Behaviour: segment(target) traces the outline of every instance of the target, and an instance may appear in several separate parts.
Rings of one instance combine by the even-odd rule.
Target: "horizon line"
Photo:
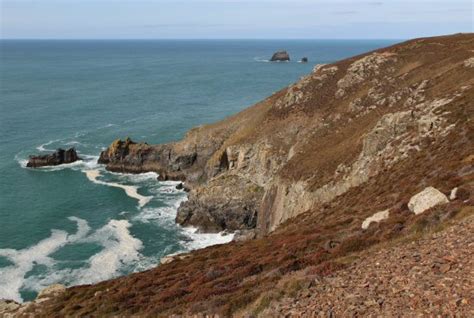
[[[405,41],[413,38],[0,38],[0,41]]]

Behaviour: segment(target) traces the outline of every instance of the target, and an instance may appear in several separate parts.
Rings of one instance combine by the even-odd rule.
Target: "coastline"
[[[155,196],[149,195],[141,195],[139,191],[140,185],[139,180],[149,180],[161,184],[166,193],[174,192],[181,193],[184,197],[177,200],[169,210],[170,215],[165,217],[175,218],[176,212],[180,203],[187,200],[187,193],[183,190],[176,190],[176,186],[181,182],[175,181],[158,181],[158,175],[154,172],[128,173],[106,171],[103,165],[97,163],[99,156],[81,155],[85,159],[71,163],[35,168],[26,167],[26,159],[15,158],[22,169],[27,169],[33,172],[55,172],[63,170],[73,170],[85,175],[88,181],[98,185],[121,189],[124,194],[137,202],[138,216],[143,214],[143,222],[149,222],[166,216],[158,214],[152,210],[148,214],[147,205]],[[136,241],[128,253],[123,247],[110,254],[122,255],[139,262],[138,256],[143,246],[141,241],[133,237],[128,229],[132,224],[125,220],[111,220],[118,223],[108,223],[103,228],[93,231],[85,220],[74,217],[68,218],[74,222],[78,222],[77,233],[69,233],[63,230],[57,230],[53,229],[50,237],[43,240],[23,251],[12,251],[5,254],[0,248],[0,256],[16,258],[15,253],[31,253],[30,249],[41,249],[41,245],[49,244],[51,249],[42,251],[41,255],[46,256],[67,245],[90,241],[93,236],[98,234],[94,231],[104,231],[107,227],[114,228],[124,233],[117,236],[117,240],[125,239],[129,242]],[[188,239],[182,242],[183,249],[163,254],[155,264],[149,264],[143,268],[139,267],[141,271],[148,269],[160,264],[160,259],[165,259],[170,257],[188,253],[195,250],[218,244],[224,244],[233,240],[233,233],[201,233],[197,228],[189,227],[181,227],[177,225],[179,229]],[[71,273],[67,275],[81,277],[79,281],[72,284],[65,282],[68,287],[89,283],[96,283],[123,275],[112,270],[101,275],[82,273]],[[38,292],[56,284],[62,274],[55,272],[49,284],[40,283],[35,287]],[[109,181],[103,181],[103,172],[121,178],[127,178],[125,184]],[[12,291],[17,290],[9,282],[4,282]],[[41,152],[48,152],[52,150],[38,146]],[[20,296],[10,297],[18,302],[22,301]],[[12,279],[17,277],[16,281],[22,284],[20,277],[10,275]],[[96,258],[106,257],[98,254]],[[98,267],[91,264],[92,269]],[[15,262],[13,266],[19,266]],[[18,285],[17,289],[23,287]]]

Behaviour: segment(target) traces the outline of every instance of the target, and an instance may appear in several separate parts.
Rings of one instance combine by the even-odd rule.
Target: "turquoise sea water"
[[[174,182],[158,182],[154,173],[135,175],[110,173],[95,162],[99,153],[116,138],[130,136],[133,140],[161,143],[180,139],[188,129],[200,124],[214,122],[253,104],[310,72],[315,64],[330,62],[394,43],[389,41],[273,41],[267,40],[155,41],[21,41],[0,41],[0,137],[0,299],[31,300],[40,289],[53,283],[71,285],[91,283],[155,266],[164,255],[228,241],[233,237],[219,234],[196,234],[193,229],[183,229],[174,224],[176,209],[186,197],[184,192],[176,190]],[[28,155],[49,152],[59,147],[66,148],[72,146],[77,149],[84,160],[73,164],[34,170],[23,167]],[[270,63],[265,61],[278,49],[287,49],[295,61],[304,56],[309,57],[309,63]]]

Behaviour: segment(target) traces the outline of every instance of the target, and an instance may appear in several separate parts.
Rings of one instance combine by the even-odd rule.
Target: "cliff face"
[[[415,154],[435,140],[445,137],[457,124],[449,118],[454,105],[473,90],[472,35],[459,35],[451,37],[415,40],[328,65],[318,65],[312,73],[260,103],[218,123],[191,130],[182,141],[165,145],[150,146],[145,144],[113,144],[100,157],[110,170],[135,172],[156,171],[164,178],[185,180],[192,189],[189,198],[179,209],[177,220],[180,224],[197,226],[206,231],[249,229],[256,228],[260,236],[273,231],[283,222],[315,207],[324,204],[386,170],[397,162]]]
[[[472,242],[468,237],[474,215],[474,34],[459,35],[414,40],[329,65],[316,67],[313,73],[256,105],[219,123],[192,129],[181,142],[155,146],[118,140],[102,154],[100,159],[110,170],[135,172],[156,171],[163,177],[184,180],[191,189],[189,202],[180,207],[177,219],[179,223],[198,225],[205,231],[257,229],[260,238],[201,249],[147,271],[88,286],[71,287],[57,295],[21,306],[10,302],[0,303],[0,312],[48,317],[59,316],[173,316],[212,315],[246,317],[291,315],[312,316],[316,313],[328,316],[403,316],[409,304],[417,313],[433,315],[457,314],[468,317],[473,311],[472,280],[462,280],[472,270],[472,263],[462,259],[472,254]],[[420,246],[421,253],[415,254],[413,246]]]

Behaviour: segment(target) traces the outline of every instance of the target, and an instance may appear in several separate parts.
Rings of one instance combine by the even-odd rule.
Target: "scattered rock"
[[[28,161],[27,166],[33,168],[47,166],[53,166],[63,164],[72,163],[80,159],[77,154],[76,150],[73,148],[66,150],[59,148],[55,152],[51,154],[34,156],[30,156]]]
[[[463,63],[465,67],[470,68],[474,67],[474,57],[472,57],[464,61],[464,63]]]
[[[422,317],[447,317],[451,316],[468,317],[472,316],[472,281],[469,277],[474,264],[474,260],[471,256],[474,242],[471,234],[474,229],[474,219],[472,216],[453,227],[408,244],[402,243],[383,249],[376,253],[362,255],[359,261],[329,277],[321,277],[320,282],[307,289],[312,296],[303,298],[299,296],[283,298],[272,303],[264,313],[263,317],[277,317],[284,316],[291,310],[291,317],[325,317],[327,312],[332,312],[335,317],[352,317],[356,316],[379,317],[395,317],[408,312],[405,316]],[[451,259],[457,262],[453,263],[445,259]],[[318,316],[310,313],[320,313]]]
[[[389,216],[389,211],[388,209],[383,211],[378,212],[367,218],[363,221],[362,225],[362,229],[367,229],[370,225],[373,222],[377,222],[377,223],[388,218]]]
[[[431,208],[437,205],[442,204],[449,203],[448,198],[440,191],[433,187],[427,187],[422,191],[412,197],[408,203],[408,207],[410,211],[418,215]]]
[[[451,200],[455,200],[457,198],[457,194],[458,188],[456,187],[452,189],[450,193],[449,199]]]
[[[270,61],[290,61],[290,57],[288,53],[285,51],[279,51],[275,53],[274,53]]]

